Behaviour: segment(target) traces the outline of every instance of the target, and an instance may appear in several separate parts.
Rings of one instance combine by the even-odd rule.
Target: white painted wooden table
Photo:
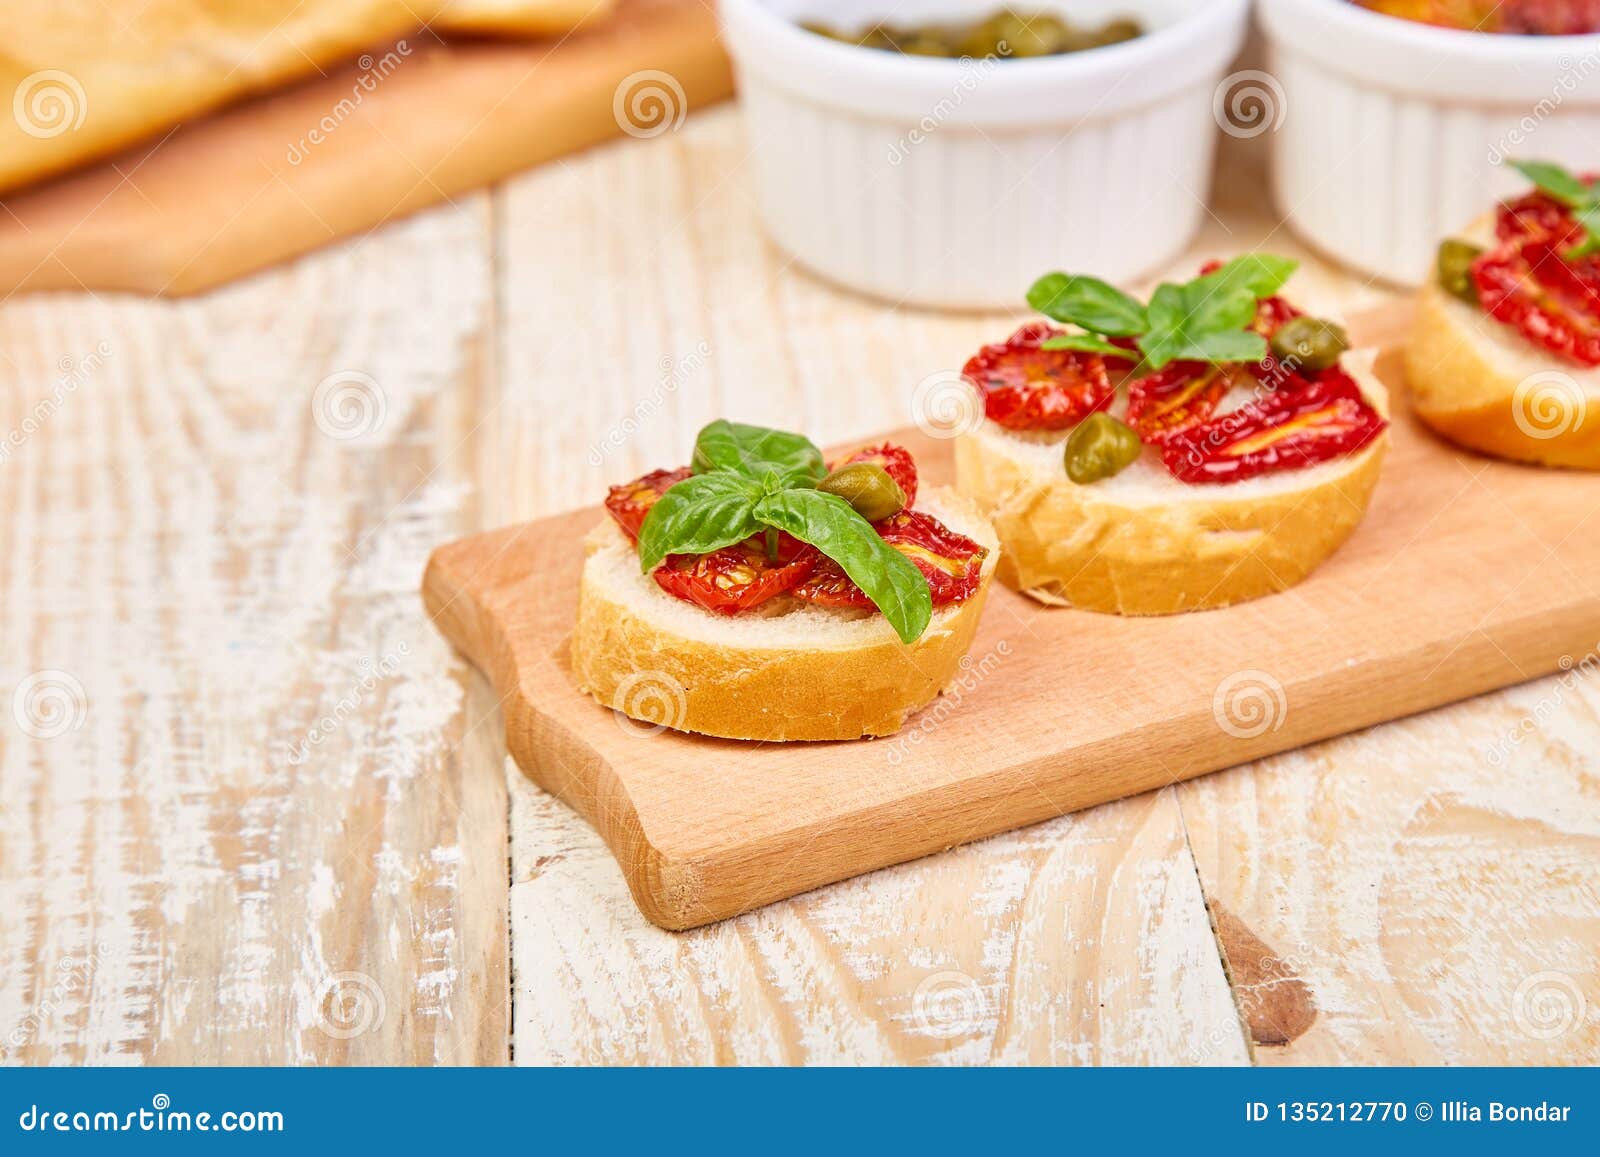
[[[432,632],[415,592],[427,550],[452,536],[596,501],[607,482],[680,458],[698,425],[718,414],[804,429],[826,443],[905,424],[913,385],[1004,330],[1007,318],[919,314],[842,294],[792,267],[759,233],[737,111],[724,107],[664,137],[601,149],[201,299],[173,303],[84,294],[15,299],[0,306],[0,576],[7,610],[0,652],[0,926],[0,1056],[10,1063],[665,1063],[935,1062],[1155,1063],[1594,1062],[1600,1051],[1600,692],[1578,671],[874,874],[685,935],[644,922],[598,838],[506,762],[494,696]],[[1257,182],[1241,169],[1196,254],[1295,244],[1270,228]],[[1299,283],[1313,307],[1364,308],[1386,296],[1315,264]]]

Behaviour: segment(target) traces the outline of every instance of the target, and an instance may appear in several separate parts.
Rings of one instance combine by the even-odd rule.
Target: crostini
[[[1503,204],[1439,247],[1436,269],[1419,294],[1415,321],[1404,355],[1414,410],[1435,431],[1459,445],[1498,457],[1553,466],[1600,470],[1600,183],[1543,162],[1511,162],[1536,185],[1533,191]]]
[[[1003,549],[997,573],[1003,582],[1043,602],[1127,615],[1155,615],[1219,607],[1280,591],[1300,581],[1342,544],[1361,519],[1376,483],[1387,440],[1387,393],[1371,372],[1371,355],[1348,353],[1345,332],[1334,323],[1302,314],[1278,294],[1296,263],[1256,253],[1204,269],[1195,281],[1158,286],[1147,305],[1095,278],[1054,273],[1039,279],[1027,295],[1032,308],[1072,329],[1030,321],[1005,341],[985,346],[965,364],[964,376],[982,396],[985,420],[956,442],[957,486],[991,517]]]
[[[973,638],[999,551],[994,531],[973,505],[947,490],[921,488],[912,454],[893,443],[869,447],[828,462],[813,444],[797,434],[717,420],[700,432],[689,467],[656,471],[611,489],[605,504],[610,517],[588,536],[571,657],[577,681],[602,704],[651,725],[746,741],[843,740],[891,734],[954,679]]]

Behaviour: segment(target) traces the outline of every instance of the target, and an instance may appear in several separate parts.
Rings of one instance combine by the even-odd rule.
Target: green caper
[[[1057,43],[1065,30],[1060,20],[1054,17],[1039,16],[1028,18],[1006,11],[993,21],[993,31],[997,45],[1004,45],[1008,56],[1020,58],[1038,57],[1054,54],[1057,50]]]
[[[1102,46],[1125,42],[1139,37],[1143,30],[1141,24],[1136,20],[1129,18],[1111,19],[1094,33],[1095,45]]]
[[[817,486],[818,490],[838,496],[848,502],[857,513],[870,522],[877,522],[901,511],[906,506],[906,495],[899,485],[882,466],[866,462],[858,462],[843,466],[827,475]]]
[[[799,27],[813,34],[837,41],[849,43],[854,43],[855,39],[826,24],[818,21],[801,21]]]
[[[1341,354],[1349,348],[1348,338],[1342,327],[1323,319],[1307,316],[1300,316],[1283,323],[1273,335],[1269,343],[1272,353],[1279,362],[1296,371],[1320,372],[1336,364]]]
[[[1010,47],[1002,45],[1003,25],[1002,16],[996,15],[968,27],[954,42],[958,56],[978,59],[1010,55]]]
[[[1445,239],[1439,246],[1437,256],[1437,276],[1440,286],[1453,296],[1475,306],[1479,301],[1475,282],[1471,275],[1471,265],[1483,252],[1482,248],[1465,241],[1454,239]]]
[[[1072,429],[1065,446],[1064,461],[1067,475],[1073,483],[1088,484],[1116,475],[1139,458],[1144,446],[1135,430],[1107,413],[1095,412]]]
[[[903,54],[910,55],[947,58],[953,55],[952,49],[944,40],[936,36],[918,32],[901,41],[898,48]]]

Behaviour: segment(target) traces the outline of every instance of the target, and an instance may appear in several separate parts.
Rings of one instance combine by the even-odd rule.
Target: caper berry
[[[1272,353],[1279,362],[1296,371],[1319,372],[1335,365],[1341,354],[1349,348],[1348,338],[1342,327],[1320,318],[1301,316],[1286,321],[1276,331],[1269,342]]]
[[[1109,45],[1125,42],[1139,37],[1142,33],[1142,27],[1138,21],[1130,18],[1111,19],[1094,34],[1097,45]]]
[[[838,496],[848,502],[857,513],[870,522],[876,522],[900,512],[907,505],[904,491],[882,466],[866,462],[858,462],[845,465],[827,475],[817,486],[818,490]]]
[[[1039,57],[1081,51],[1134,38],[1144,31],[1138,21],[1126,18],[1108,20],[1101,26],[1078,25],[1050,12],[1019,13],[1004,8],[983,19],[959,24],[926,24],[902,27],[875,25],[850,34],[825,23],[804,20],[800,26],[815,34],[860,46],[918,56],[987,58],[992,57]]]
[[[1447,292],[1466,303],[1476,305],[1479,301],[1476,285],[1471,275],[1471,265],[1483,252],[1482,248],[1465,241],[1454,239],[1446,239],[1439,245],[1436,264],[1438,282]]]
[[[1139,458],[1144,445],[1134,429],[1107,413],[1095,412],[1072,429],[1065,446],[1064,461],[1067,475],[1073,483],[1088,484],[1116,475]]]

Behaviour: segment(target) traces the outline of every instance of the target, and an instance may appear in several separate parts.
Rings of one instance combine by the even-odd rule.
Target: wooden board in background
[[[619,0],[615,14],[598,26],[549,41],[441,43],[425,31],[407,39],[404,54],[388,44],[322,78],[179,127],[170,135],[76,174],[0,199],[0,294],[49,289],[127,290],[174,295],[198,292],[415,211],[523,169],[620,135],[651,136],[675,126],[681,116],[732,94],[732,78],[710,8],[696,0]]]
[[[1401,407],[1386,473],[1365,524],[1327,565],[1294,591],[1224,610],[1163,619],[1128,619],[1045,608],[1000,587],[995,590],[971,652],[972,666],[964,694],[914,718],[901,736],[864,743],[757,745],[666,732],[642,735],[575,689],[565,655],[582,560],[581,537],[600,515],[592,509],[474,537],[435,551],[425,579],[424,596],[442,631],[484,671],[504,696],[509,753],[541,784],[583,812],[608,841],[644,914],[664,927],[689,928],[852,875],[1450,702],[1555,670],[1563,656],[1586,653],[1600,635],[1600,595],[1589,578],[1600,565],[1600,540],[1579,532],[1600,500],[1600,477],[1543,472],[1462,456],[1420,431]],[[949,446],[902,431],[934,484],[950,477]],[[1396,357],[1379,365],[1392,386],[1398,379]]]

